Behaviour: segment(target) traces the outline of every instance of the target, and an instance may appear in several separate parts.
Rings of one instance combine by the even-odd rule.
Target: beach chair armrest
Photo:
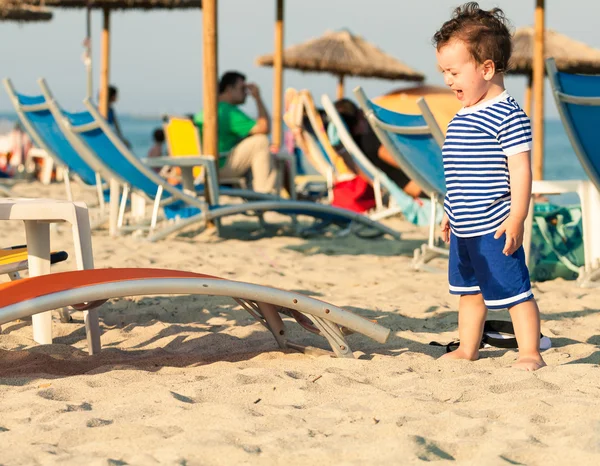
[[[186,167],[203,166],[210,170],[214,168],[214,158],[207,156],[180,156],[176,157],[164,156],[163,157],[143,158],[144,163],[149,167],[158,167],[167,166]]]
[[[534,180],[532,183],[532,194],[546,194],[550,195],[555,194],[561,194],[579,191],[580,187],[586,181],[574,180]]]
[[[217,167],[214,158],[210,156],[179,156],[175,157],[166,156],[162,157],[156,157],[143,159],[145,163],[148,167],[152,167],[175,166],[183,168],[189,168],[191,177],[191,168],[197,166],[202,166],[206,171],[211,191],[213,194],[213,203],[218,203],[218,182]],[[191,189],[190,185],[185,188]]]

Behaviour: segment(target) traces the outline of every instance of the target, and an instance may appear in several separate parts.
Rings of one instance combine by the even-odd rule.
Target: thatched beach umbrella
[[[600,50],[550,29],[545,30],[544,59],[552,57],[556,60],[557,68],[561,71],[570,73],[593,74],[600,74]],[[526,110],[529,111],[530,103],[531,82],[533,67],[534,27],[521,27],[515,32],[513,40],[513,53],[511,58],[510,73],[524,75],[529,77],[528,90],[526,97]]]
[[[201,6],[201,0],[25,0],[23,1],[30,4],[69,9],[80,8],[88,8],[88,14],[90,9],[101,9],[103,12],[103,27],[101,49],[101,66],[99,107],[102,114],[106,117],[108,109],[108,89],[110,65],[110,12],[113,10],[127,10],[136,9],[140,10],[169,9],[184,9],[195,8],[199,9]],[[89,27],[89,14],[88,16],[88,29]]]
[[[545,72],[544,63],[546,58],[554,57],[559,70],[569,73],[600,74],[600,50],[544,27],[538,28],[537,24],[544,21],[543,14],[543,0],[537,0],[538,4],[536,11],[536,28],[528,27],[519,28],[515,33],[513,40],[513,51],[510,67],[511,74],[521,74],[528,77],[527,89],[525,93],[525,110],[530,116],[533,101],[533,137],[534,141],[533,156],[533,165],[534,179],[542,179],[544,166],[544,147],[543,143],[544,127],[544,76]],[[536,85],[536,78],[540,83]],[[532,100],[532,87],[534,96]],[[539,34],[542,29],[544,34]]]
[[[347,29],[338,31],[329,31],[321,37],[285,49],[283,53],[283,67],[302,71],[325,72],[338,76],[338,99],[344,96],[344,76],[356,76],[395,80],[403,80],[420,82],[424,80],[424,75],[414,70],[359,36],[353,35]],[[273,66],[274,60],[273,55],[265,55],[258,58],[256,62],[260,66]]]
[[[17,0],[0,0],[0,21],[32,22],[49,21],[52,17],[52,13],[45,9],[25,4],[21,1]]]

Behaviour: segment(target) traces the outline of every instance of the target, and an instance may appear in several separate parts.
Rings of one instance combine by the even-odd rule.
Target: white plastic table
[[[50,273],[50,223],[67,222],[71,224],[76,262],[78,270],[94,268],[89,215],[86,204],[82,202],[74,202],[50,199],[2,198],[0,202],[0,220],[22,220],[25,225],[28,254],[29,276],[36,276]],[[52,344],[52,323],[51,312],[45,312],[32,316],[33,337],[36,342],[43,344]],[[100,350],[100,335],[97,311],[84,312],[84,319],[88,336],[88,346],[92,355]]]

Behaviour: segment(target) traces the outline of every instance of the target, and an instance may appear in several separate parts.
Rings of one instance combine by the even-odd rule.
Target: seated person
[[[114,128],[115,132],[119,138],[124,142],[127,147],[131,149],[131,145],[129,141],[125,138],[123,134],[115,111],[114,106],[118,99],[118,88],[112,85],[108,89],[108,107],[107,122]]]
[[[368,123],[362,111],[349,99],[339,99],[334,105],[344,123],[348,129],[351,136],[367,158],[401,188],[408,194],[414,197],[419,197],[424,194],[421,189],[414,181],[410,180],[407,176],[398,166],[389,153],[379,140]],[[360,171],[341,143],[335,147],[337,152],[343,157],[346,164],[358,173]]]
[[[152,134],[154,144],[149,150],[146,157],[151,158],[160,157],[164,155],[164,149],[165,135],[163,129],[158,128],[153,131],[153,136]],[[168,171],[168,167],[162,167],[167,170],[162,170],[158,166],[152,169],[157,173],[164,175],[166,175]]]
[[[268,136],[270,129],[270,118],[260,95],[258,87],[254,84],[247,84],[245,76],[238,72],[227,72],[221,78],[219,84],[218,109],[218,127],[219,151],[220,155],[226,154],[226,157],[219,157],[219,176],[223,178],[244,177],[251,171],[253,182],[253,189],[258,192],[270,193],[274,191],[276,180],[276,172],[272,158]],[[245,103],[248,93],[252,96],[256,103],[259,117],[254,121],[237,107]],[[196,125],[202,130],[204,119],[203,112],[198,112],[193,119]]]

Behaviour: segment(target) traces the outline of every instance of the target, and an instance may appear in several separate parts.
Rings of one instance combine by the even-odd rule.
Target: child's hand
[[[505,232],[506,236],[506,240],[503,252],[507,257],[512,254],[523,244],[524,226],[524,221],[509,216],[502,224],[495,233],[494,238],[499,239]]]
[[[444,242],[449,243],[450,239],[450,224],[449,219],[446,213],[444,213],[443,218],[441,223],[442,237],[444,241]]]

